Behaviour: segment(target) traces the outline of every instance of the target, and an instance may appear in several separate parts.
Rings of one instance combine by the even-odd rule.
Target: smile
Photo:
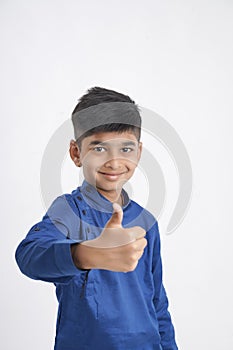
[[[118,178],[122,175],[126,173],[110,173],[100,172],[98,173],[102,175],[106,178],[112,180],[114,180]]]

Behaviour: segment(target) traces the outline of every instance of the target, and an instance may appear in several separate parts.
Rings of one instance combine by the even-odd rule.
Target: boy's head
[[[130,97],[114,91],[98,87],[94,87],[81,97],[72,114],[72,119],[76,141],[71,141],[70,146],[70,154],[72,159],[77,166],[83,166],[84,176],[86,180],[97,188],[97,190],[113,202],[119,194],[124,183],[131,178],[140,158],[142,145],[140,141],[141,127],[141,119],[138,108]]]
[[[81,149],[82,140],[86,137],[99,132],[118,132],[129,131],[135,134],[139,142],[141,134],[141,119],[138,108],[134,101],[128,96],[118,92],[100,87],[95,87],[90,89],[89,89],[87,93],[81,97],[72,114],[72,120],[74,128],[74,132],[77,144]]]

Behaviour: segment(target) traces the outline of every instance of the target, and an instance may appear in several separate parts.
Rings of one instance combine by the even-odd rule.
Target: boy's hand
[[[74,262],[78,268],[87,269],[104,269],[113,271],[124,272],[132,271],[136,268],[138,261],[141,257],[147,244],[146,240],[144,237],[146,233],[142,228],[138,226],[129,228],[123,228],[122,225],[123,213],[122,209],[118,204],[114,203],[113,206],[114,210],[112,216],[106,225],[100,236],[93,240],[89,240],[76,245],[76,244],[71,247],[72,255]]]
[[[145,236],[145,231],[141,227],[137,226],[130,228],[122,228],[123,212],[121,206],[114,202],[113,207],[113,212],[112,216],[106,225],[100,236],[95,239],[82,242],[81,244],[91,247],[100,248],[114,248],[128,244],[133,242]]]

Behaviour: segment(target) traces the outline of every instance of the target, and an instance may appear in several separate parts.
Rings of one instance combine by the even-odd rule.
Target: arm
[[[57,228],[53,223],[47,221],[43,221],[32,227],[25,239],[21,242],[16,251],[16,261],[22,273],[33,279],[38,279],[55,283],[58,282],[64,282],[78,272],[76,267],[73,262],[70,251],[70,246],[73,241],[66,238]]]
[[[67,200],[64,196],[58,198],[52,205],[43,220],[32,228],[26,237],[19,245],[16,252],[16,260],[20,269],[24,274],[33,279],[38,279],[51,282],[66,282],[75,275],[83,273],[83,270],[94,269],[104,269],[114,271],[128,272],[135,269],[147,243],[144,237],[145,233],[143,229],[140,236],[135,232],[136,240],[130,244],[114,248],[96,248],[79,244],[87,239],[81,234],[79,217],[75,213],[76,208],[72,208],[72,201],[68,204]],[[113,232],[117,235],[119,231],[124,231],[128,235],[132,235],[131,229],[125,229],[121,226],[122,212],[118,213],[114,212],[111,218],[107,223],[105,228],[117,230]],[[69,239],[69,237],[74,237],[78,240]]]
[[[162,282],[162,265],[160,251],[160,240],[159,233],[158,224],[156,223],[158,233],[155,242],[154,248],[153,269],[153,275],[155,288],[154,303],[157,315],[159,326],[159,331],[161,338],[161,344],[163,350],[178,350],[175,340],[175,336],[174,329],[169,311],[168,310],[168,300],[165,289]]]
[[[24,274],[33,279],[38,279],[51,282],[65,282],[76,274],[82,273],[74,264],[72,258],[70,248],[71,244],[82,240],[81,236],[79,237],[76,235],[75,239],[69,239],[69,236],[74,236],[74,231],[78,232],[79,226],[79,217],[72,208],[72,202],[68,202],[66,197],[63,196],[56,199],[41,222],[31,228],[25,239],[20,243],[16,251],[16,260],[20,269]]]

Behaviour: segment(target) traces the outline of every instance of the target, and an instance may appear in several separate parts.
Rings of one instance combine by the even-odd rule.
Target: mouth
[[[106,178],[106,179],[111,180],[117,180],[118,178],[124,174],[125,174],[125,172],[119,173],[112,173],[102,172],[98,172],[98,173]]]

